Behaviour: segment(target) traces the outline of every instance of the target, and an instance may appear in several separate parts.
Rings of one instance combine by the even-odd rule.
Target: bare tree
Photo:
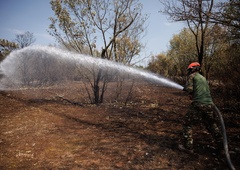
[[[211,16],[211,22],[228,26],[233,27],[240,29],[240,22],[239,18],[240,14],[240,1],[238,0],[228,0],[230,1],[225,0],[225,2],[220,2],[217,4],[216,5],[217,10],[215,10]]]
[[[55,18],[51,17],[51,23],[49,33],[57,39],[59,43],[63,44],[67,49],[73,49],[78,52],[100,57],[104,59],[113,60],[119,62],[129,62],[134,57],[138,55],[142,47],[140,43],[140,36],[144,31],[144,24],[148,16],[142,16],[142,5],[136,0],[100,0],[96,1],[86,0],[67,0],[63,1],[59,0],[52,0],[51,2],[52,8],[55,14]],[[93,79],[88,79],[91,85],[96,104],[101,103],[103,98],[104,93],[106,90],[107,81],[104,77],[102,69],[92,71],[94,78]],[[121,49],[119,40],[132,42],[127,44],[136,44],[133,46],[128,48],[126,47]],[[100,53],[95,49],[101,49]]]
[[[238,0],[228,0],[230,1],[225,0],[225,2],[219,2],[216,6],[217,10],[215,10],[211,16],[211,22],[215,24],[219,24],[228,27],[231,34],[231,39],[237,40],[237,38],[239,42],[240,36],[240,30],[239,32],[240,26],[240,18],[239,20],[240,12],[240,1]]]
[[[16,38],[15,40],[19,47],[19,48],[23,48],[28,46],[34,43],[36,40],[34,37],[33,33],[31,33],[28,31],[22,34],[18,34],[17,33]]]
[[[209,26],[210,21],[212,13],[214,2],[214,0],[194,0],[196,1],[188,0],[160,0],[164,7],[163,13],[167,14],[172,21],[181,22],[186,22],[189,28],[193,34],[195,38],[195,44],[198,56],[198,60],[201,65],[204,57],[204,47],[205,41],[206,31]]]
[[[147,15],[143,16],[141,10],[142,12],[142,4],[139,3],[138,0],[106,0],[92,1],[88,0],[84,1],[70,0],[63,1],[59,0],[52,0],[51,2],[52,8],[55,13],[55,18],[53,17],[50,18],[51,22],[49,33],[57,39],[59,43],[63,44],[66,48],[75,50],[80,53],[84,53],[84,51],[93,56],[97,56],[94,50],[97,46],[102,49],[101,52],[101,57],[112,60],[114,55],[117,55],[113,53],[116,52],[116,39],[120,39],[123,35],[126,36],[134,43],[140,44],[140,40],[141,36],[145,29],[145,22],[148,16]],[[142,46],[139,45],[138,47],[140,50]],[[130,37],[134,37],[134,39],[130,38]],[[83,50],[87,48],[89,50]],[[137,55],[137,52],[133,57]]]

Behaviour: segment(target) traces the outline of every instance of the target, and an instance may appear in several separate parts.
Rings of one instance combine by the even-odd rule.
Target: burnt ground
[[[123,169],[218,169],[228,169],[227,163],[224,156],[216,154],[215,145],[211,137],[201,125],[194,128],[194,135],[195,143],[194,147],[195,155],[179,151],[177,146],[181,139],[182,120],[190,102],[187,96],[184,92],[175,89],[152,85],[140,84],[135,86],[130,102],[126,105],[120,102],[116,102],[110,101],[110,94],[106,94],[106,103],[99,106],[87,104],[87,96],[80,87],[80,83],[75,85],[59,86],[54,86],[46,88],[40,88],[24,89],[12,91],[0,91],[0,169],[69,169],[73,170],[84,169],[98,169],[102,170]],[[237,169],[240,169],[240,117],[239,113],[226,112],[224,109],[222,113],[224,118],[227,131],[230,154],[233,163]],[[64,99],[75,102],[75,105],[70,103]],[[81,102],[83,106],[80,105],[76,102]]]

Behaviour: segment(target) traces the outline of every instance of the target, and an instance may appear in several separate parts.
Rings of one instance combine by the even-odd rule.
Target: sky
[[[49,16],[50,17],[54,16],[52,9],[51,10],[50,0],[0,0],[0,39],[6,39],[13,42],[16,37],[16,34],[21,34],[27,31],[32,32],[35,38],[36,38],[35,45],[43,45],[56,44],[54,39],[47,31],[50,24]],[[143,13],[149,15],[149,18],[147,22],[148,26],[147,28],[145,37],[143,38],[143,42],[146,46],[142,53],[143,57],[155,55],[167,51],[169,44],[170,39],[172,38],[174,34],[178,34],[184,26],[182,23],[172,23],[167,20],[167,16],[158,12],[162,7],[159,0],[139,0],[143,5]]]

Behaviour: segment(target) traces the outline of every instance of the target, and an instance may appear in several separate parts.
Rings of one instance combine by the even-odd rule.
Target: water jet
[[[182,86],[168,79],[156,74],[136,68],[128,66],[118,63],[111,61],[66,51],[55,47],[43,46],[31,46],[14,51],[1,63],[0,72],[1,79],[0,80],[0,88],[13,87],[20,87],[24,84],[30,84],[39,80],[44,81],[52,80],[53,81],[60,81],[64,79],[72,80],[77,77],[75,73],[76,69],[84,68],[89,70],[100,69],[106,73],[114,75],[117,74],[126,74],[147,80],[147,81],[182,90],[183,88]]]

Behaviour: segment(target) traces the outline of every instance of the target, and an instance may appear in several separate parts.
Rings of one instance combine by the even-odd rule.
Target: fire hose
[[[223,137],[223,143],[225,154],[229,168],[232,170],[235,170],[235,168],[232,163],[231,160],[229,153],[228,146],[226,131],[224,121],[222,116],[219,110],[215,104],[213,105],[216,112],[220,120],[221,125],[221,129]]]

